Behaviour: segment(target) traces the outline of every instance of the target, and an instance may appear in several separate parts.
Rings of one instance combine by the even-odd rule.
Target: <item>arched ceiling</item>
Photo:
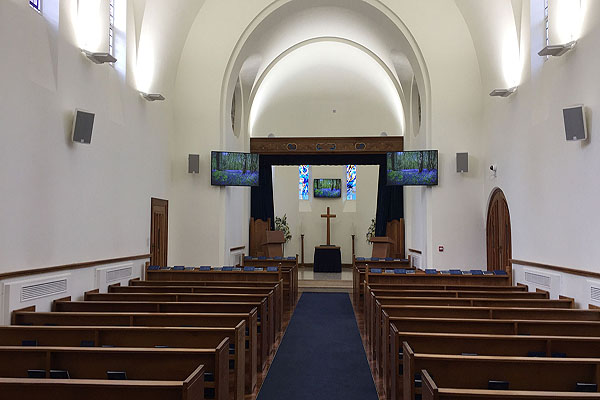
[[[272,64],[269,70],[264,73],[253,99],[250,117],[250,135],[255,136],[266,136],[273,132],[276,136],[300,136],[305,134],[320,136],[348,136],[379,135],[382,131],[399,136],[404,133],[404,115],[399,91],[391,71],[382,68],[381,62],[366,52],[350,43],[330,39],[309,43],[293,50]]]
[[[287,49],[300,42],[314,37],[331,36],[342,37],[359,43],[374,52],[394,73],[404,92],[409,92],[412,73],[411,64],[408,59],[406,44],[399,40],[397,27],[363,0],[295,0],[275,9],[270,17],[258,26],[245,46],[239,58],[252,61],[241,76],[242,80],[255,82],[267,66]],[[147,84],[157,91],[168,92],[176,77],[182,49],[187,39],[191,27],[201,9],[214,0],[133,0],[130,10],[134,11],[137,50],[138,58],[143,58],[146,51],[155,60],[152,82]],[[494,2],[494,7],[484,6],[480,0],[450,0],[455,2],[465,17],[465,23],[471,32],[480,63],[482,79],[503,80],[503,73],[497,62],[502,56],[504,44],[496,37],[512,27],[512,34],[520,38],[520,31],[514,32],[515,26],[520,24],[521,16],[520,11],[522,0],[499,0]],[[431,11],[435,12],[435,2],[431,2]],[[493,21],[493,27],[481,21]],[[433,26],[431,34],[440,34]],[[379,0],[384,5],[392,0]],[[502,9],[500,13],[494,12],[498,7]],[[444,42],[440,36],[440,47]]]

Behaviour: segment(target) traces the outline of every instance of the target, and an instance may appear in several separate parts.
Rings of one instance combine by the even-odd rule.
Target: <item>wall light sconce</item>
[[[576,41],[572,41],[565,44],[553,45],[549,45],[545,47],[540,51],[538,53],[539,56],[552,56],[556,57],[561,56],[573,49],[577,42]]]
[[[148,101],[163,101],[166,99],[165,98],[162,94],[158,93],[150,94],[142,92],[140,92],[140,94],[142,97]]]
[[[517,91],[517,86],[507,89],[494,89],[489,95],[493,97],[508,97]]]
[[[115,57],[108,53],[102,52],[92,52],[82,49],[81,48],[82,53],[90,60],[96,64],[110,63],[114,63],[118,60]]]

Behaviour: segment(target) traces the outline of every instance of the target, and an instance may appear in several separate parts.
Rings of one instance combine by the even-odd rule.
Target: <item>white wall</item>
[[[600,40],[600,2],[582,1],[585,12],[582,34],[574,50],[562,57],[545,60],[537,55],[543,43],[543,1],[525,2],[524,15],[531,14],[531,25],[528,17],[523,17],[525,44],[523,81],[515,95],[503,100],[485,98],[485,165],[496,163],[498,167],[497,178],[486,178],[484,189],[486,198],[497,186],[505,192],[511,214],[513,259],[563,266],[595,272],[599,271],[600,248],[594,239],[600,236],[600,220],[596,212],[600,191],[596,175],[600,167],[600,146],[598,139],[600,96],[597,73],[600,68],[600,55],[597,50],[597,44]],[[588,124],[590,139],[584,142],[566,142],[562,119],[562,108],[574,104],[585,104],[588,111]]]
[[[404,130],[404,117],[399,93],[390,77],[377,61],[362,50],[348,44],[335,41],[320,41],[303,46],[286,55],[266,74],[257,91],[252,106],[250,121],[250,136],[266,136],[272,133],[276,136],[352,136],[379,135],[382,131],[392,135],[402,135]]]
[[[12,311],[34,306],[37,312],[51,312],[53,300],[68,297],[75,301],[83,301],[85,291],[99,289],[101,293],[106,293],[109,285],[116,284],[127,285],[130,279],[141,278],[144,270],[147,259],[142,260],[131,260],[114,263],[103,264],[98,266],[39,274],[31,276],[14,277],[0,281],[0,325],[9,325]],[[21,297],[23,286],[37,285],[66,279],[66,286],[64,291],[27,300]],[[107,281],[106,272],[118,270],[123,273],[112,280]]]
[[[299,200],[298,185],[299,174],[297,166],[273,166],[274,203],[276,216],[282,217],[286,214],[289,227],[293,237],[290,242],[285,245],[284,250],[286,256],[293,256],[301,253],[301,242],[300,235],[304,232],[305,263],[313,263],[314,246],[326,244],[326,220],[320,216],[326,213],[327,206],[336,217],[331,219],[331,244],[341,247],[342,263],[347,264],[352,264],[352,249],[351,234],[356,234],[355,249],[357,256],[371,256],[371,246],[366,243],[366,233],[372,219],[376,213],[378,177],[379,166],[357,165],[357,199],[353,201],[345,200],[345,189],[343,189],[341,198],[331,199],[313,198],[313,180],[323,178],[341,179],[344,188],[346,180],[346,166],[311,166],[309,200]]]
[[[4,272],[149,253],[150,197],[166,197],[169,166],[167,137],[173,126],[169,102],[149,103],[141,99],[137,91],[125,82],[124,58],[115,67],[93,64],[80,53],[73,12],[74,0],[58,1],[44,1],[44,15],[39,15],[24,1],[0,1],[0,49],[3,55],[0,65],[0,118],[2,122],[3,144],[0,148],[0,241],[3,245],[0,254],[0,272]],[[92,145],[73,144],[70,139],[74,108],[82,108],[96,113]]]
[[[407,245],[411,248],[414,242],[425,254],[431,266],[482,266],[485,262],[485,202],[482,189],[483,169],[477,168],[466,177],[453,173],[454,153],[467,150],[475,160],[481,159],[481,108],[482,88],[478,62],[470,32],[460,11],[454,2],[439,0],[424,2],[368,1],[334,5],[352,10],[369,9],[366,14],[382,28],[377,33],[389,34],[386,40],[373,41],[369,35],[352,35],[363,29],[331,29],[318,31],[323,34],[372,43],[379,42],[371,50],[379,54],[388,46],[390,52],[379,57],[388,61],[394,52],[409,42],[400,29],[406,30],[417,47],[413,49],[419,55],[428,80],[427,85],[422,87],[425,115],[422,148],[440,149],[440,185],[427,191],[416,205],[421,208],[407,216],[407,223],[424,227],[420,232],[407,238]],[[242,144],[231,142],[227,119],[227,107],[241,68],[247,57],[262,61],[259,71],[290,46],[315,37],[310,24],[294,35],[286,34],[283,47],[279,52],[254,46],[255,53],[244,47],[245,41],[272,43],[278,40],[268,40],[261,23],[282,25],[296,13],[325,2],[295,2],[281,1],[225,2],[217,0],[206,0],[192,26],[180,60],[175,93],[176,133],[171,137],[172,183],[170,196],[174,205],[171,209],[171,222],[177,236],[171,235],[170,248],[170,263],[223,263],[228,252],[229,232],[246,229],[248,220],[228,218],[227,190],[209,187],[208,156],[211,149],[238,150]],[[186,155],[191,152],[200,152],[204,171],[197,177],[190,178],[183,173]],[[447,252],[439,253],[432,251],[438,245],[444,245]],[[248,200],[243,200],[237,207],[248,208]],[[269,14],[280,16],[277,21],[268,19]],[[440,34],[432,34],[432,26]],[[412,54],[410,62],[417,60]],[[395,42],[398,48],[390,48]],[[455,234],[458,226],[461,234]]]

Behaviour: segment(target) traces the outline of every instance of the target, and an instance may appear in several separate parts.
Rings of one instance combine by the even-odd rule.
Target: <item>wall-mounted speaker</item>
[[[80,110],[76,110],[74,119],[72,135],[72,141],[76,143],[91,144],[92,135],[95,116],[96,114]]]
[[[468,172],[468,154],[469,153],[466,152],[462,153],[456,153],[456,169],[458,173],[464,173]]]
[[[197,154],[189,154],[188,159],[188,172],[191,173],[199,173],[199,155]]]
[[[575,141],[587,139],[587,127],[585,115],[585,110],[583,105],[575,105],[577,106],[568,107],[563,109],[563,116],[566,138],[567,141]]]

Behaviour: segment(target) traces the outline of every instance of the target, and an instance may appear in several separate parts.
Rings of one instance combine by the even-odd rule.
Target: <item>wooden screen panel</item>
[[[249,240],[250,244],[250,256],[254,257],[265,256],[263,248],[261,244],[266,241],[266,232],[270,230],[271,222],[270,218],[265,221],[258,219],[251,218],[250,223],[250,236]]]
[[[391,245],[390,253],[390,257],[404,259],[405,257],[405,230],[404,219],[389,221],[386,226],[386,236],[390,238],[393,242]]]

